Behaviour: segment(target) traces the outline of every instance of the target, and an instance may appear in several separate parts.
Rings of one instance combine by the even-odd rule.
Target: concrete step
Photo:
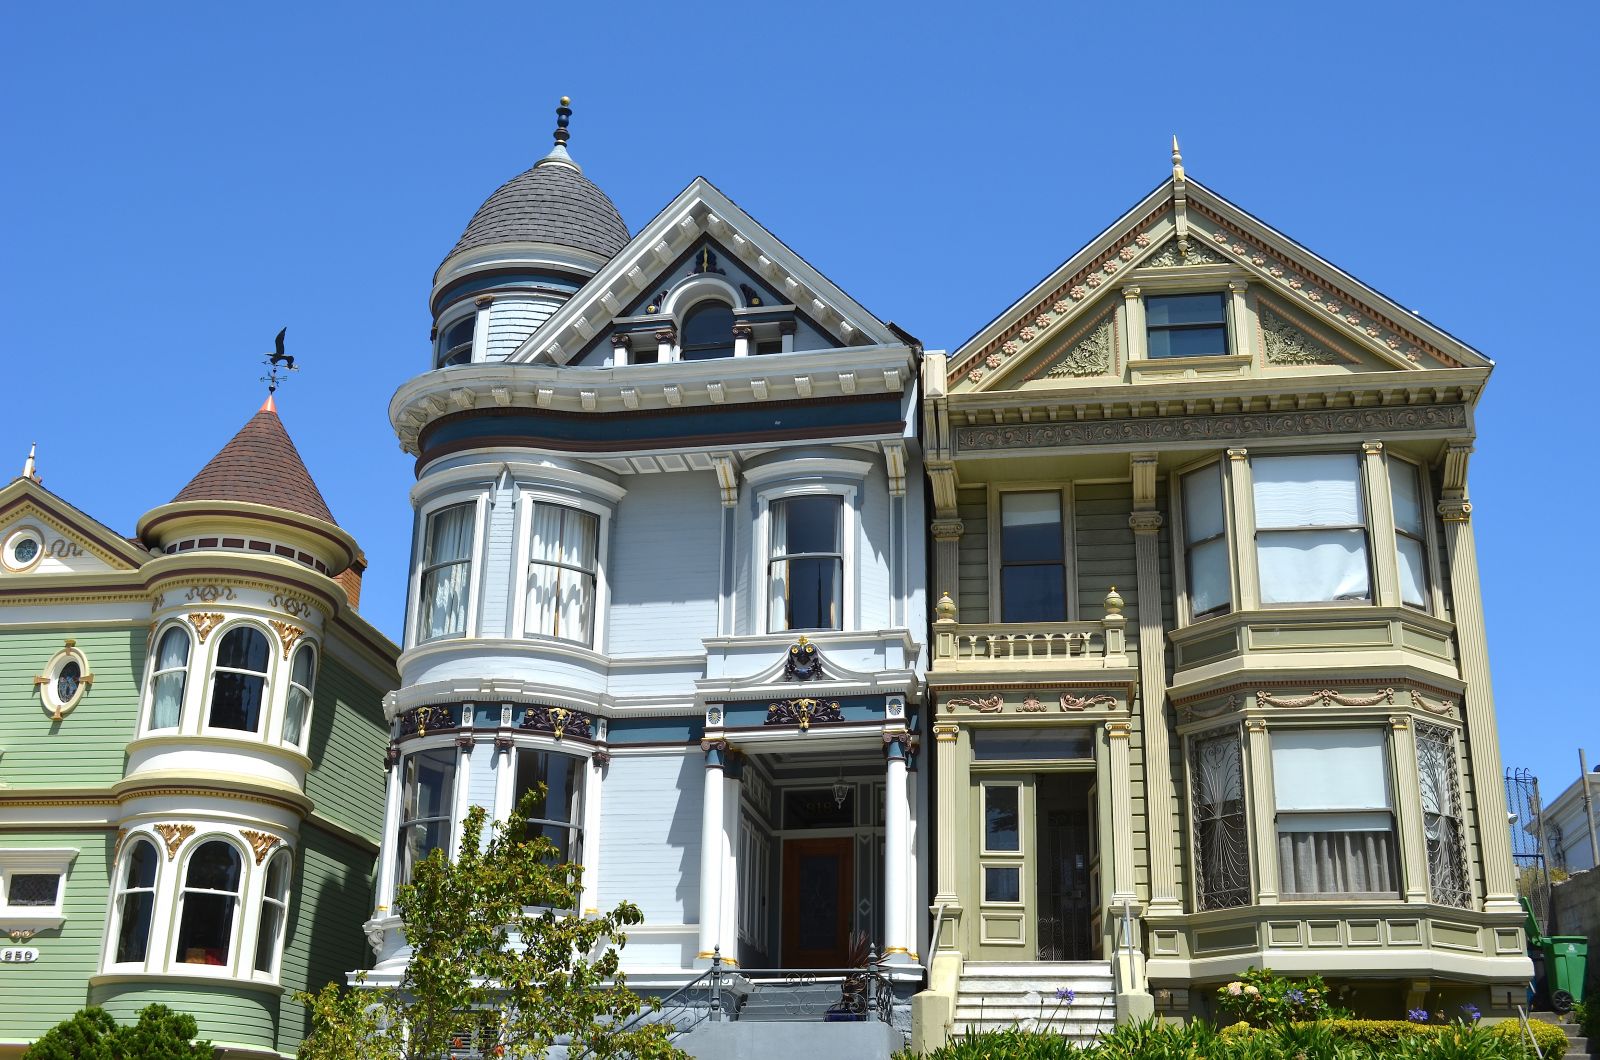
[[[969,961],[963,965],[952,1023],[955,1034],[978,1033],[1021,1026],[1047,1030],[1080,1044],[1088,1044],[1115,1026],[1114,980],[1108,962],[991,962]],[[1057,990],[1070,989],[1075,994],[1071,1003],[1057,999]]]

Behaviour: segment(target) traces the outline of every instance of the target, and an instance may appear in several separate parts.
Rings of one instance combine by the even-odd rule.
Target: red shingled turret
[[[174,502],[206,500],[243,502],[271,505],[338,525],[277,414],[273,398],[269,395],[262,407],[174,498]]]

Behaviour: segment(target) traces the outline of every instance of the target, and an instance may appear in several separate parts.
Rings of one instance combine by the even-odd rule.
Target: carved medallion
[[[1022,712],[1040,712],[1046,709],[1045,705],[1036,696],[1029,694],[1023,701],[1018,709]]]
[[[583,739],[593,739],[593,719],[587,714],[566,708],[549,706],[531,706],[526,710],[520,725],[523,730],[549,733],[557,739],[562,739],[569,733]]]
[[[405,736],[413,734],[424,736],[431,730],[455,728],[456,718],[454,708],[449,705],[432,705],[414,708],[401,716],[400,735]]]
[[[1141,268],[1149,267],[1162,268],[1221,263],[1223,259],[1201,243],[1192,241],[1188,245],[1186,253],[1181,252],[1177,239],[1168,241],[1158,250],[1139,264]]]
[[[823,674],[821,657],[817,647],[803,635],[788,649],[784,669],[784,679],[802,682],[821,678]]]
[[[181,824],[163,823],[152,826],[162,836],[167,851],[169,862],[174,860],[179,849],[185,841],[196,832],[196,826],[189,824]]]
[[[839,723],[844,721],[840,705],[837,701],[824,702],[805,697],[770,703],[764,725],[778,725],[797,724],[800,730],[806,731],[814,724]]]

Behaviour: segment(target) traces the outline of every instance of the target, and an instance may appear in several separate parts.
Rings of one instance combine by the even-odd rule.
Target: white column
[[[516,796],[515,781],[517,753],[510,735],[501,735],[496,738],[494,763],[496,782],[496,793],[492,816],[495,822],[504,824],[513,809]]]
[[[582,796],[582,818],[583,834],[581,863],[584,867],[582,908],[585,915],[599,913],[599,896],[602,786],[603,776],[610,756],[605,751],[596,751],[587,762],[584,790]]]
[[[1238,608],[1243,612],[1259,608],[1259,592],[1257,570],[1253,484],[1247,450],[1243,448],[1229,448],[1226,453],[1229,459],[1228,482],[1228,493],[1237,541]]]
[[[624,332],[615,332],[611,337],[612,351],[611,366],[627,366],[631,359],[631,336]]]
[[[749,356],[753,333],[753,327],[746,323],[739,323],[734,325],[732,332],[734,339],[734,354],[736,358]]]
[[[1112,835],[1111,840],[1113,890],[1110,902],[1119,907],[1123,898],[1137,903],[1134,861],[1130,755],[1131,723],[1126,721],[1107,722]]]
[[[456,750],[456,766],[453,815],[450,828],[449,856],[453,861],[458,857],[461,848],[463,825],[467,812],[471,805],[470,792],[470,781],[473,739],[469,733],[457,737]]]
[[[909,963],[910,936],[908,932],[911,881],[910,877],[911,829],[909,793],[907,785],[906,734],[885,734],[886,772],[885,802],[884,931],[884,955],[897,962]]]
[[[674,328],[669,327],[656,330],[655,335],[658,346],[658,363],[667,363],[675,360],[673,353],[675,347],[676,333]]]
[[[704,741],[705,760],[699,876],[699,936],[697,960],[709,961],[720,944],[722,861],[724,826],[724,793],[725,787],[723,760],[726,744],[720,740]]]
[[[393,902],[398,849],[397,844],[401,794],[401,757],[396,750],[392,763],[387,771],[387,783],[383,830],[380,842],[380,850],[376,904],[378,915],[385,915]]]
[[[720,935],[724,945],[723,960],[738,964],[739,919],[738,867],[741,820],[742,757],[738,751],[729,751],[724,768],[724,789],[723,818],[721,834],[722,866],[721,891],[721,924]]]
[[[1123,288],[1126,343],[1126,356],[1128,360],[1148,360],[1147,335],[1141,288],[1135,284]]]

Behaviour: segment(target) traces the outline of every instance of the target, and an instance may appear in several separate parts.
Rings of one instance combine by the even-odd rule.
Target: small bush
[[[1346,1015],[1331,1005],[1329,989],[1320,977],[1313,976],[1302,979],[1292,979],[1275,974],[1270,970],[1251,967],[1237,979],[1217,988],[1217,1004],[1225,1015],[1259,1028],[1297,1022],[1310,1021]]]

